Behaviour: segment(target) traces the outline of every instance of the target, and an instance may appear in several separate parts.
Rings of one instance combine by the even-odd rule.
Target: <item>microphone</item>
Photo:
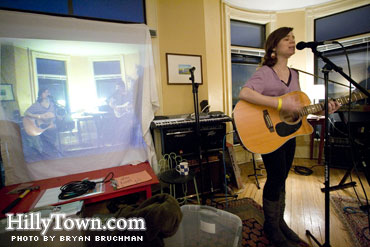
[[[193,71],[197,68],[193,67],[188,70],[191,72],[195,72]]]
[[[314,41],[310,42],[304,42],[303,41],[299,42],[296,46],[297,50],[301,50],[305,48],[308,48],[315,49],[317,46],[330,44],[339,43],[338,41],[326,41],[318,42]]]

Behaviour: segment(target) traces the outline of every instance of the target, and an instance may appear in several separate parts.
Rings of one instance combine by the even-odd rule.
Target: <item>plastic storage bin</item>
[[[190,205],[184,205],[180,207],[183,214],[183,218],[178,230],[174,236],[164,239],[165,245],[167,247],[177,247],[181,246],[186,247],[191,247],[195,246],[200,247],[232,247],[241,246],[242,234],[242,222],[239,217],[231,213],[208,206]]]

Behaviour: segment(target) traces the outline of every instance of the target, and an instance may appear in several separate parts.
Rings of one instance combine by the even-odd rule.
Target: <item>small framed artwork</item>
[[[166,53],[167,71],[167,76],[168,84],[192,84],[191,78],[190,69],[194,67],[195,68],[194,73],[194,82],[202,85],[202,62],[201,57],[202,56],[198,55],[176,54]]]
[[[12,84],[0,84],[0,101],[14,101],[13,86]]]

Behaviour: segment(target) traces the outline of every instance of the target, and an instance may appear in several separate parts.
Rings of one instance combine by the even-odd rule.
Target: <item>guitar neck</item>
[[[325,108],[325,104],[323,103],[319,103],[317,104],[316,104],[305,106],[299,111],[299,115],[302,116],[306,116],[310,114],[314,114],[323,111]],[[367,98],[367,96],[363,93],[361,92],[351,93],[351,99],[350,96],[345,96],[335,99],[338,102],[342,105],[347,104],[350,102],[352,102]]]

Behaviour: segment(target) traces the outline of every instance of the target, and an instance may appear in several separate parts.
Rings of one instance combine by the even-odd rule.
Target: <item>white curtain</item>
[[[1,75],[1,84],[10,85],[13,91],[14,100],[3,100],[12,95],[5,95],[0,102],[0,119],[11,124],[17,123],[19,127],[4,128],[0,124],[2,154],[6,184],[13,184],[116,166],[148,161],[157,172],[157,164],[152,139],[149,128],[155,112],[159,107],[156,85],[150,33],[148,27],[142,24],[121,24],[16,12],[0,11]],[[25,132],[22,118],[28,107],[36,101],[39,79],[37,69],[37,58],[65,59],[66,63],[66,93],[70,102],[69,106],[70,120],[74,126],[62,133],[58,130],[58,148],[62,149],[48,157],[28,158],[26,150]],[[92,61],[106,61],[110,59],[119,61],[123,81],[130,99],[128,110],[129,114],[123,124],[123,130],[112,128],[108,134],[112,137],[107,137],[107,128],[104,121],[106,112],[100,108],[103,104],[96,81],[100,78],[109,81],[106,77],[98,77]],[[18,150],[7,149],[5,154],[4,147],[11,146],[12,136],[21,137],[22,145],[18,145]],[[117,138],[124,143],[116,144],[111,140]],[[18,156],[23,153],[25,157]]]

